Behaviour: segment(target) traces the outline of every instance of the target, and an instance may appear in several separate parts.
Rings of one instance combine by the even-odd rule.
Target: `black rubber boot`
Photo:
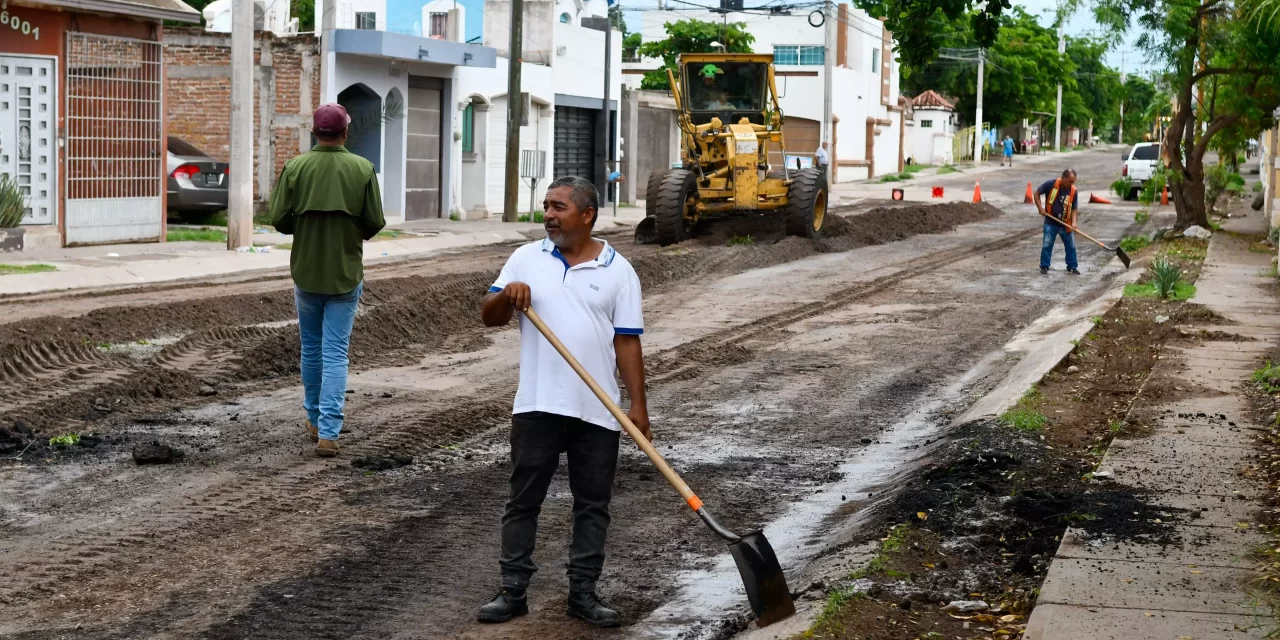
[[[1081,275],[1081,272],[1077,269],[1069,269],[1068,268],[1067,273],[1071,275]]]
[[[499,623],[508,621],[514,617],[526,615],[528,611],[526,592],[522,590],[503,588],[489,603],[481,607],[477,615],[477,621],[491,623]]]
[[[567,615],[587,622],[595,626],[604,627],[617,627],[622,623],[619,614],[605,605],[593,592],[571,592],[568,601]]]
[[[1044,267],[1040,267],[1040,272],[1042,275],[1046,275],[1049,273],[1049,269]]]

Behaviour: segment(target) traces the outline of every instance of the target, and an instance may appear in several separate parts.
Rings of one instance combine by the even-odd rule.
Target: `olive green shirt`
[[[385,225],[378,182],[372,163],[340,146],[316,145],[308,152],[289,160],[285,165],[270,200],[271,223],[279,232],[294,235],[290,260],[292,276],[297,288],[310,293],[336,295],[353,291],[363,279],[363,242],[373,238]]]

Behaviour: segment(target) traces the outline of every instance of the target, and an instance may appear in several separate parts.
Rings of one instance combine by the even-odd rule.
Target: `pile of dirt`
[[[137,465],[170,464],[182,461],[185,457],[185,453],[177,448],[162,443],[158,441],[153,441],[135,446],[132,451],[132,457]]]
[[[34,435],[23,421],[15,421],[11,428],[0,427],[0,456],[6,456],[15,455],[25,450],[34,439]]]
[[[351,462],[353,467],[375,472],[389,470],[411,465],[414,463],[414,457],[410,455],[397,454],[388,456],[368,456],[357,458]]]

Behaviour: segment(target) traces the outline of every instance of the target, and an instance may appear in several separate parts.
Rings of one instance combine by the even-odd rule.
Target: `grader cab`
[[[668,69],[668,79],[679,109],[678,120],[681,133],[681,168],[655,171],[649,175],[646,191],[646,218],[636,229],[636,242],[667,246],[685,240],[699,223],[712,218],[752,215],[781,215],[787,234],[815,238],[821,235],[826,216],[828,186],[823,171],[817,167],[800,169],[784,166],[783,114],[778,102],[772,55],[746,54],[687,54],[679,57],[677,74]],[[772,166],[769,161],[771,150],[779,160]]]

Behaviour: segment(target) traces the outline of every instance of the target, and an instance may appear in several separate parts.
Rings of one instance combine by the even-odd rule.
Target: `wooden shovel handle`
[[[702,502],[675,471],[669,465],[622,410],[596,382],[543,321],[533,308],[524,310],[524,314],[574,370],[658,469],[664,477],[695,512],[702,508]]]
[[[1112,249],[1100,241],[1090,236],[1086,233],[1076,227],[1069,224],[1044,212],[1038,212],[1043,216],[1052,220],[1062,225],[1074,233],[1078,233],[1101,247],[1109,251],[1115,251]]]

